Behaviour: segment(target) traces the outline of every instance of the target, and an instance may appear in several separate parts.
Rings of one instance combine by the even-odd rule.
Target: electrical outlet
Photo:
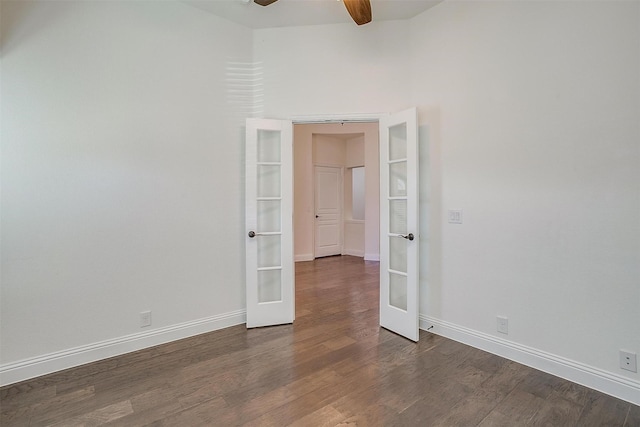
[[[504,334],[508,334],[508,318],[504,316],[497,316],[497,332],[503,333]]]
[[[140,312],[140,326],[142,327],[146,327],[151,326],[151,311],[143,311],[145,312]]]
[[[637,358],[636,353],[629,352],[624,350],[620,350],[620,365],[621,369],[627,370],[633,372],[637,372]]]

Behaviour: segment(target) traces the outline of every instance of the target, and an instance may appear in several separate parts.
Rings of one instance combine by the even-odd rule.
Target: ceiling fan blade
[[[273,3],[278,0],[254,0],[255,3],[260,5],[263,6],[267,6]]]
[[[372,18],[371,7],[369,0],[343,0],[345,6],[351,16],[357,25],[362,25],[371,22]]]

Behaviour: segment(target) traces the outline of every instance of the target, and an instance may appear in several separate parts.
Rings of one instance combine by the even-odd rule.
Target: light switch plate
[[[463,211],[460,209],[450,209],[452,210],[448,210],[448,222],[452,224],[462,224],[463,222]]]

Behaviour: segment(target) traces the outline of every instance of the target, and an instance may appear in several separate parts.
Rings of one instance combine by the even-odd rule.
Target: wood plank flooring
[[[416,344],[378,327],[378,264],[365,262],[358,258],[345,256],[325,258],[296,264],[296,322],[292,325],[247,330],[241,325],[75,368],[0,389],[1,426],[15,426],[299,426],[640,426],[640,407],[439,336],[421,331],[420,342]]]

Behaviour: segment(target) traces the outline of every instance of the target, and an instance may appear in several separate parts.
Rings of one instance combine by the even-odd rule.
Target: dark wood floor
[[[338,426],[518,426],[523,425],[578,426],[640,426],[640,407],[447,339],[422,331],[419,344],[415,344],[378,327],[378,265],[352,257],[333,257],[296,264],[296,320],[294,325],[248,330],[242,325],[64,371],[0,389],[1,426],[135,426],[142,425],[165,426]]]

